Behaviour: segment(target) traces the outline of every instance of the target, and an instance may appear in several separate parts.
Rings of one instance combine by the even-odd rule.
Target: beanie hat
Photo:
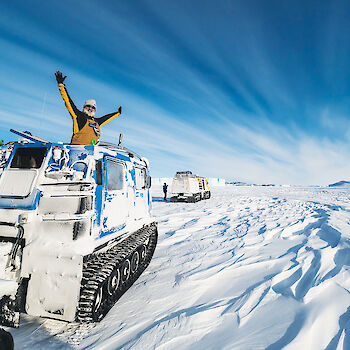
[[[86,107],[84,106],[88,105],[96,107],[94,108],[97,109],[96,102],[94,99],[88,99],[90,100],[86,100],[83,107]]]

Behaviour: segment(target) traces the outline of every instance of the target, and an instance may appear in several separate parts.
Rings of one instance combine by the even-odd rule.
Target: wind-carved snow
[[[133,286],[118,302],[100,324],[84,325],[72,324],[24,316],[20,329],[11,330],[18,348],[23,349],[191,349],[350,349],[350,280],[349,276],[350,254],[350,191],[345,189],[327,188],[293,188],[235,187],[227,186],[213,190],[211,199],[195,203],[166,203],[161,200],[161,187],[154,189],[153,212],[159,223],[159,242],[150,265]]]

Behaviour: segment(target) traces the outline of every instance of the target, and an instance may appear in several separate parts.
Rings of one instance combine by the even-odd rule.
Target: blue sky
[[[178,170],[191,170],[204,176],[259,183],[325,184],[349,179],[350,169],[350,1],[250,1],[201,1],[187,0],[91,1],[55,1],[23,0],[0,2],[0,102],[0,137],[7,141],[16,139],[7,131],[11,128],[30,131],[50,140],[69,142],[73,125],[57,90],[54,72],[58,69],[68,76],[66,86],[77,106],[81,107],[85,99],[94,98],[97,102],[97,115],[110,113],[122,105],[123,115],[102,128],[102,139],[116,143],[120,132],[124,134],[124,144],[150,159],[153,176],[172,176]]]

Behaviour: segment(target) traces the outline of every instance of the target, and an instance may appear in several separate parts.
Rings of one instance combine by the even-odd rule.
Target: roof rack
[[[105,147],[112,150],[119,151],[127,152],[128,154],[136,157],[142,160],[142,157],[135,152],[123,146],[117,145],[112,143],[101,141],[95,145]]]
[[[193,174],[192,171],[179,171],[177,172],[176,173],[176,174],[183,175],[189,175]]]
[[[197,175],[193,174],[192,171],[178,171],[177,173],[176,171],[175,177],[180,178],[187,177],[194,178],[192,177],[197,177]]]
[[[14,133],[27,139],[31,141],[38,142],[45,144],[50,143],[50,142],[37,136],[33,135],[28,131],[25,131],[23,132],[12,129],[10,129],[10,132]]]
[[[112,150],[125,152],[129,154],[129,156],[136,157],[140,159],[141,160],[143,160],[143,158],[135,152],[123,146],[117,145],[112,143],[101,141],[96,144],[96,146],[100,146],[105,147]],[[50,141],[48,141],[37,136],[33,135],[28,131],[21,132],[21,131],[10,129],[10,131],[31,141],[35,142],[39,142],[45,144],[50,143]]]

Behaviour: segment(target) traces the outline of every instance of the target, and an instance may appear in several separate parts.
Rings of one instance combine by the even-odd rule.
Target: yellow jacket
[[[73,122],[73,134],[71,140],[71,144],[87,145],[92,144],[96,144],[100,137],[100,127],[104,125],[121,114],[121,107],[119,107],[118,111],[98,118],[88,116],[87,114],[82,111],[78,110],[74,103],[71,99],[64,84],[59,82],[58,88],[68,110],[72,118]]]

